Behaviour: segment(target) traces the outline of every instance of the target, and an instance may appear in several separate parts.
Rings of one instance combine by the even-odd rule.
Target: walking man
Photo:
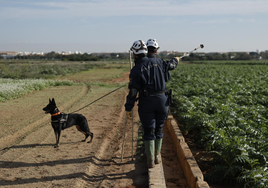
[[[167,62],[157,58],[150,58],[146,57],[148,50],[146,44],[141,40],[137,40],[132,44],[131,50],[134,55],[134,60],[135,66],[131,70],[129,77],[130,80],[129,85],[129,93],[126,100],[125,107],[127,118],[131,120],[131,111],[134,106],[138,93],[139,95],[138,112],[144,130],[144,134],[143,138],[145,145],[145,151],[147,158],[147,167],[152,168],[157,164],[161,162],[159,159],[162,143],[163,132],[162,131],[164,124],[168,114],[168,98],[165,94],[166,86],[165,81],[165,77],[166,71],[175,69],[179,61],[179,57],[176,57]]]

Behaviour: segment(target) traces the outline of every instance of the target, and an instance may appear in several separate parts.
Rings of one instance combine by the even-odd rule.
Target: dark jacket
[[[148,58],[157,59],[156,61],[161,61],[164,65],[165,68],[164,73],[165,82],[167,82],[171,79],[171,75],[169,70],[172,70],[170,69],[169,68],[169,63],[171,62],[167,61],[162,60],[164,59],[157,58],[155,54],[148,54],[147,56]]]
[[[144,96],[144,92],[148,92],[148,93],[164,91],[166,90],[165,77],[165,75],[168,70],[173,70],[169,68],[175,67],[172,69],[175,69],[178,62],[176,59],[172,59],[172,60],[168,62],[164,61],[161,59],[157,58],[153,58],[143,57],[144,58],[139,58],[134,61],[135,65],[131,70],[129,77],[130,80],[128,88],[130,89],[125,106],[125,110],[127,111],[131,111],[131,110],[134,106],[136,100],[137,94],[138,93],[139,93],[139,97],[143,97]]]

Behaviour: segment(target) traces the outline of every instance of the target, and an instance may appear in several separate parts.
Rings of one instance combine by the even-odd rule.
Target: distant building
[[[18,53],[13,51],[2,51],[0,52],[0,56],[1,56],[5,59],[12,57],[16,57],[14,56],[18,55]]]
[[[19,53],[12,51],[0,51],[0,55],[17,55]]]

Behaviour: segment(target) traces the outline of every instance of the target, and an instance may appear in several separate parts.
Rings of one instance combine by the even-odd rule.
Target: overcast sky
[[[268,0],[118,0],[114,1],[110,0],[59,0],[55,1],[49,0],[0,0],[0,51],[41,51],[45,52],[56,51],[108,52],[121,52],[128,51],[133,42],[140,39],[146,41],[150,38],[156,38],[160,46],[160,51],[167,50],[186,51],[190,51],[204,43],[205,48],[198,51],[211,52],[252,51],[261,51],[268,50]]]

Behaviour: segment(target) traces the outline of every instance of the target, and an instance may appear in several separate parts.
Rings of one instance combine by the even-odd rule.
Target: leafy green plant
[[[168,87],[173,89],[175,103],[172,107],[172,112],[184,126],[181,129],[186,133],[194,132],[196,143],[201,145],[209,151],[213,156],[213,170],[210,174],[206,175],[206,179],[213,182],[223,182],[233,184],[239,184],[243,186],[259,186],[263,185],[264,180],[258,177],[258,173],[263,177],[267,177],[267,169],[262,167],[267,167],[268,161],[268,139],[268,132],[267,128],[268,122],[268,85],[267,66],[258,64],[242,64],[237,65],[231,64],[227,65],[223,63],[219,64],[214,64],[188,64],[178,65],[178,69],[172,72],[172,78],[168,85]],[[265,169],[265,171],[260,170]]]

